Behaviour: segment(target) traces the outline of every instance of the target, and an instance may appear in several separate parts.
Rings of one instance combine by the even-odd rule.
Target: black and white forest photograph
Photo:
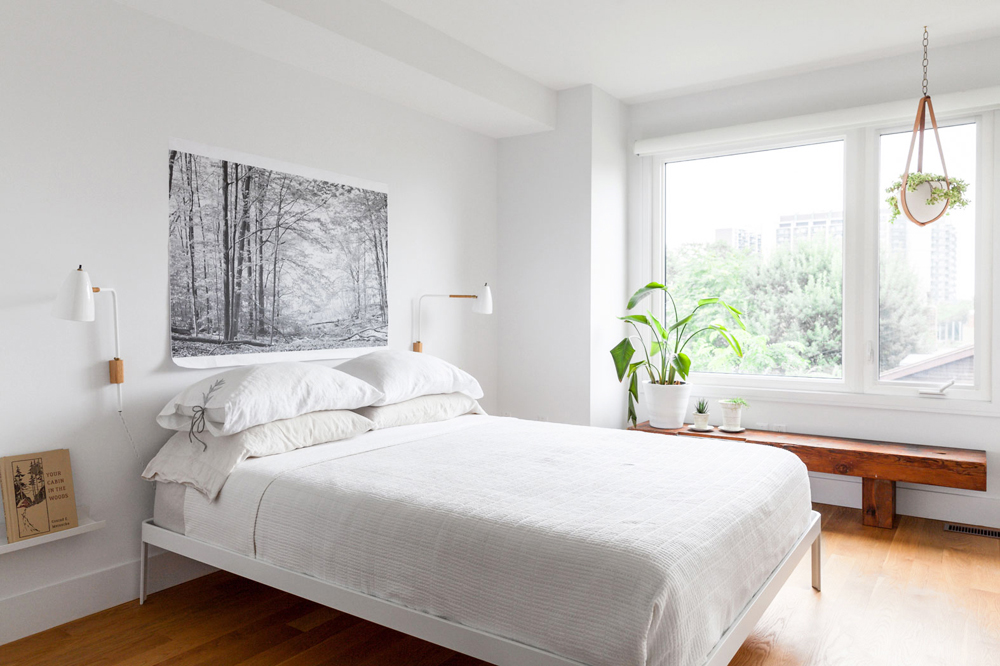
[[[381,186],[361,187],[347,178],[316,178],[225,159],[213,148],[211,157],[180,149],[173,143],[169,155],[169,284],[172,357],[183,366],[201,357],[213,365],[226,365],[226,356],[282,352],[316,352],[322,350],[384,347],[387,343],[388,317],[387,288],[388,260],[387,194]]]

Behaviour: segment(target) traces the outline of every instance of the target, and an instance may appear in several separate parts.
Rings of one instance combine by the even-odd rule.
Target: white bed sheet
[[[184,523],[187,536],[595,666],[693,666],[699,664],[808,525],[811,506],[806,467],[791,453],[759,445],[468,415],[448,422],[386,429],[346,440],[244,462],[233,472],[215,503],[189,488],[184,494]]]

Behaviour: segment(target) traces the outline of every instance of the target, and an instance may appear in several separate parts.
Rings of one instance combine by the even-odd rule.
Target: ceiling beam
[[[277,60],[488,136],[499,138],[553,129],[557,105],[555,92],[378,0],[116,0],[122,4],[258,54]]]

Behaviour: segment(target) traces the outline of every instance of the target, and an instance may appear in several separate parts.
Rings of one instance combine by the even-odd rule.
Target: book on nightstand
[[[68,448],[37,453],[0,457],[0,490],[8,544],[79,526],[78,521],[70,458]]]

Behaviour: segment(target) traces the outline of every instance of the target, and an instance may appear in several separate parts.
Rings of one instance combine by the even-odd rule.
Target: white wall
[[[626,418],[626,387],[618,382],[610,351],[622,338],[627,331],[617,316],[624,314],[627,300],[627,163],[628,123],[627,108],[615,98],[598,88],[594,88],[592,107],[592,150],[591,165],[592,191],[590,269],[590,425],[606,427],[621,427]]]
[[[501,257],[499,286],[506,295],[503,309],[498,309],[500,323],[498,360],[500,413],[531,419],[613,427],[624,424],[624,391],[617,383],[609,351],[621,338],[624,328],[614,317],[623,309],[625,297],[626,171],[626,114],[620,102],[592,85],[559,92],[556,128],[550,132],[499,140],[498,174],[499,253]]]
[[[121,295],[126,414],[144,464],[169,436],[154,423],[154,415],[173,394],[207,373],[174,367],[168,352],[166,155],[168,139],[174,136],[389,184],[390,200],[390,340],[395,348],[409,347],[412,298],[421,293],[474,289],[485,281],[496,282],[496,141],[150,17],[110,1],[40,2],[4,2],[0,34],[0,174],[0,223],[3,229],[0,306],[0,391],[0,420],[4,425],[0,455],[62,447],[70,448],[78,499],[108,524],[104,530],[0,556],[0,643],[136,597],[140,521],[152,515],[152,486],[138,478],[142,466],[134,459],[115,412],[114,389],[107,383],[107,361],[113,354],[108,302],[99,296],[95,325],[51,319],[48,309],[56,287],[71,268],[83,262],[97,285],[117,287]],[[465,306],[448,302],[425,310],[423,334],[426,352],[442,356],[469,370],[483,383],[487,411],[496,408],[496,317],[473,316]],[[164,555],[156,566],[179,577],[196,573]],[[498,313],[505,307],[506,293],[495,291]]]
[[[499,324],[498,383],[501,413],[523,418],[581,424],[589,424],[589,325],[591,174],[591,90],[587,85],[559,93],[555,131],[499,140],[498,155],[498,253],[505,258],[499,267],[498,292],[505,294],[503,307],[497,306]]]
[[[630,141],[781,118],[912,98],[915,112],[921,74],[919,57],[908,55],[630,106]],[[867,439],[982,449],[988,451],[989,487],[987,493],[901,484],[898,490],[898,513],[959,521],[1000,527],[1000,444],[993,435],[997,426],[997,418],[896,410],[859,406],[821,406],[804,398],[796,402],[756,399],[745,417],[745,426],[766,428],[781,423],[788,431]],[[1000,68],[987,65],[1000,60],[1000,38],[931,50],[930,93],[938,94],[1000,85]],[[633,289],[649,280],[648,261],[644,262],[642,240],[649,232],[651,213],[644,206],[643,188],[648,189],[650,176],[644,173],[639,158],[629,155],[629,286]],[[860,507],[860,479],[813,474],[813,490],[816,501]],[[994,270],[994,301],[998,292],[998,272]],[[994,360],[999,345],[994,341]]]

